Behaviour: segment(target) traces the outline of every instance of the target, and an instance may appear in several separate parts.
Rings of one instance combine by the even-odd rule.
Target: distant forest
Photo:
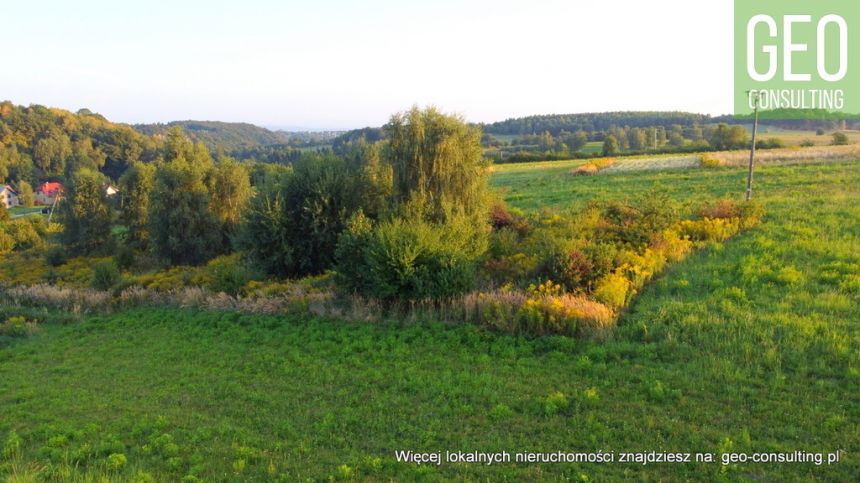
[[[248,123],[236,123],[213,121],[175,121],[170,123],[148,124],[137,124],[132,127],[138,131],[149,136],[164,136],[173,127],[181,127],[192,141],[201,141],[212,150],[220,148],[226,151],[244,150],[261,146],[281,145],[299,148],[326,144],[343,132],[338,131],[291,132],[283,131],[274,131]]]

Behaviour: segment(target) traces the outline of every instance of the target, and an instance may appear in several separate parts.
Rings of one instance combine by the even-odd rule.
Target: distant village
[[[42,207],[46,210],[50,210],[61,200],[65,190],[64,186],[59,182],[46,181],[39,185],[30,200],[25,196],[14,186],[10,184],[4,185],[0,185],[0,202],[5,208],[9,209],[21,207],[29,208],[34,207]],[[108,184],[105,188],[105,193],[109,198],[117,195],[118,191],[116,187]]]

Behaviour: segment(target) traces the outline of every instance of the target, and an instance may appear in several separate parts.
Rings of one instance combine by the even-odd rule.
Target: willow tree
[[[393,115],[388,124],[384,127],[389,141],[383,155],[393,170],[393,201],[403,214],[420,216],[431,222],[444,222],[454,215],[483,216],[486,211],[487,185],[481,145],[481,132],[479,128],[468,126],[460,116],[445,114],[433,107],[422,110],[415,106],[411,110]]]

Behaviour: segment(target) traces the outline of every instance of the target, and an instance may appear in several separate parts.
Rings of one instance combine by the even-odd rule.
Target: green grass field
[[[726,243],[695,253],[656,278],[637,298],[608,341],[497,335],[474,327],[392,322],[375,324],[145,308],[111,316],[92,316],[72,325],[48,324],[26,339],[0,339],[0,476],[23,482],[35,475],[88,482],[103,474],[115,480],[176,481],[190,474],[207,481],[306,480],[410,481],[665,480],[853,481],[858,477],[860,437],[860,161],[811,165],[762,167],[756,174],[755,196],[768,210],[763,223]],[[580,161],[499,166],[491,182],[511,205],[521,209],[582,207],[589,202],[664,192],[690,208],[720,197],[740,198],[745,179],[744,169],[730,168],[630,172],[587,177],[565,176]],[[394,451],[658,451],[715,453],[717,463],[418,465],[395,462]],[[839,464],[719,464],[720,452],[846,452]],[[124,454],[128,463],[120,465],[112,454]]]

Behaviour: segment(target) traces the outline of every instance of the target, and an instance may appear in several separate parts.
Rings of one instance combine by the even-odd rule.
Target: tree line
[[[240,252],[250,265],[271,276],[299,277],[336,269],[341,287],[380,299],[440,297],[464,290],[474,283],[477,258],[485,250],[489,231],[487,171],[480,144],[481,130],[434,108],[414,109],[393,115],[385,127],[385,140],[370,143],[360,138],[341,154],[316,153],[303,157],[291,166],[274,167],[257,173],[230,157],[211,155],[202,142],[192,143],[179,127],[170,129],[154,163],[134,162],[119,179],[121,201],[112,203],[105,193],[103,176],[94,169],[82,168],[68,176],[68,190],[57,219],[63,224],[62,241],[69,253],[83,255],[104,254],[126,249],[149,253],[167,265],[198,265],[226,252]],[[121,237],[114,234],[117,224],[125,229]]]

